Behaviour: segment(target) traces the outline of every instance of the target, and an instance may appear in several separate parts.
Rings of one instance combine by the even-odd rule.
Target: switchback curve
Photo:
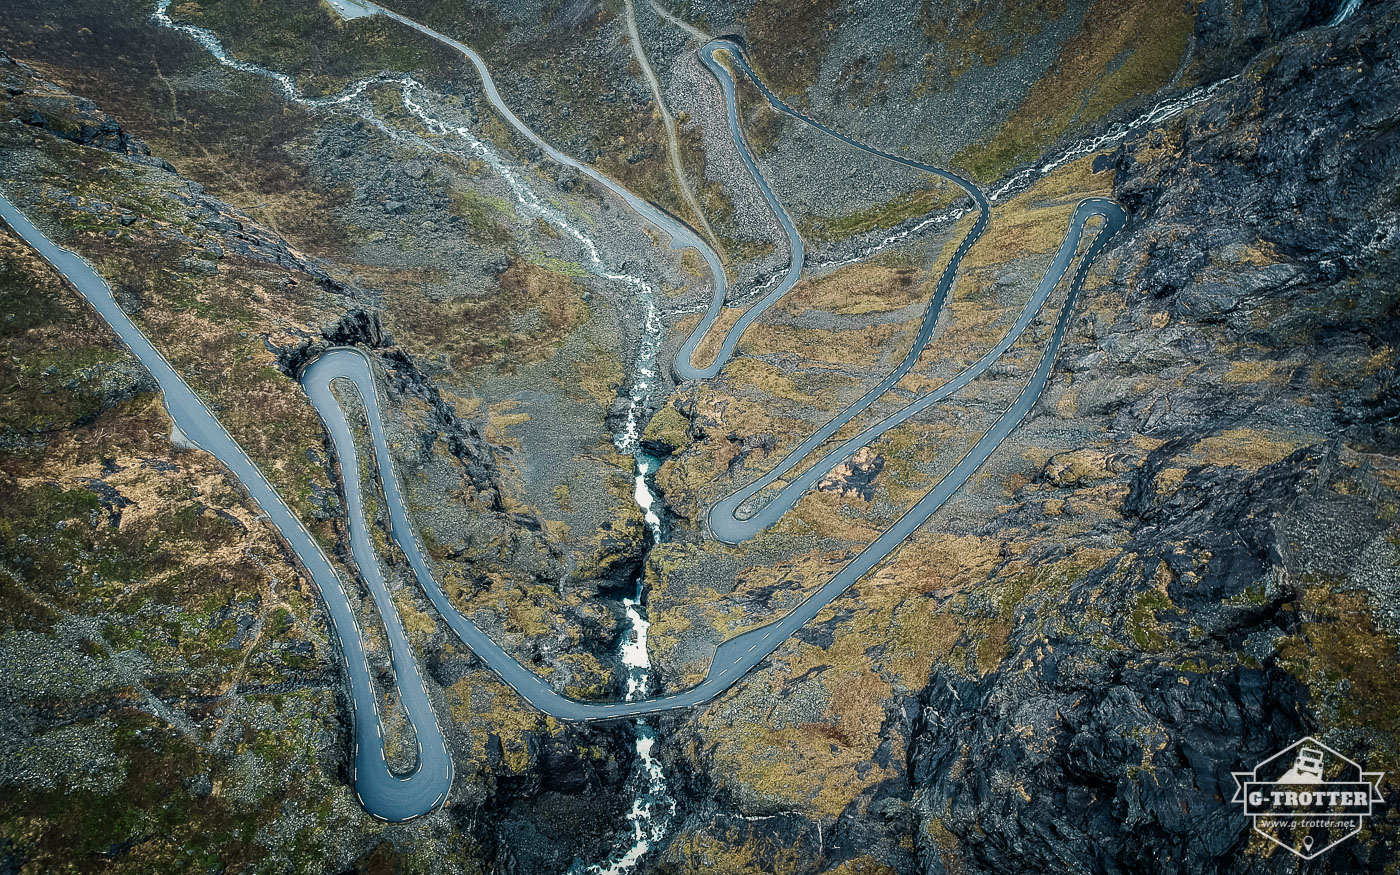
[[[1048,381],[1087,269],[1125,219],[1121,209],[1110,201],[1091,198],[1080,205],[1059,255],[1042,283],[1041,306],[1069,268],[1087,222],[1097,214],[1104,223],[1082,257],[1038,367],[1014,403],[928,494],[788,615],[720,644],[705,680],[687,690],[643,700],[608,703],[576,701],[557,692],[513,658],[452,606],[435,580],[412,529],[384,437],[371,365],[363,352],[333,349],[304,369],[303,385],[331,434],[351,510],[352,548],[387,629],[402,700],[419,742],[419,758],[412,774],[397,776],[387,767],[382,729],[360,632],[347,591],[320,547],[220,423],[114,302],[110,288],[82,259],[50,242],[7,200],[0,196],[0,216],[76,286],[157,379],[174,421],[192,441],[219,459],[242,484],[291,546],[322,593],[345,657],[355,715],[355,789],[367,811],[386,820],[405,820],[431,811],[444,802],[452,781],[451,758],[399,619],[377,570],[359,496],[357,452],[343,410],[330,387],[339,378],[353,383],[363,403],[391,520],[391,531],[423,588],[450,628],[489,666],[536,708],[564,720],[598,720],[626,718],[703,704],[724,692],[870,569],[882,561],[951,497],[1030,411]],[[716,255],[694,232],[589,166],[568,157],[542,140],[504,105],[481,58],[464,45],[396,13],[368,3],[363,4],[459,50],[477,67],[489,100],[512,125],[554,159],[579,170],[618,195],[641,216],[670,234],[672,247],[692,246],[704,256],[715,277],[715,299],[723,306],[725,280]],[[863,145],[810,119],[803,119],[832,136],[885,158],[959,180],[946,172]],[[772,100],[777,100],[749,69],[735,43],[716,40],[707,56],[724,49]],[[939,389],[894,415],[903,421],[918,411],[909,409],[944,391]],[[983,211],[978,225],[986,226],[986,201],[978,192],[973,196]],[[732,77],[726,94],[734,117]],[[771,199],[765,179],[755,177]]]

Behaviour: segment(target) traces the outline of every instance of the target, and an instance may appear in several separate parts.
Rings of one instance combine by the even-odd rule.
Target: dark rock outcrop
[[[1232,74],[1241,62],[1273,43],[1280,41],[1301,30],[1323,24],[1330,20],[1344,0],[1271,0],[1261,3],[1236,3],[1231,0],[1205,0],[1197,9],[1194,31],[1195,49],[1204,71],[1213,77]]]
[[[1063,604],[1019,616],[1011,669],[974,681],[938,676],[921,698],[923,717],[910,758],[920,806],[960,840],[960,856],[969,871],[1119,871],[1208,872],[1245,871],[1238,854],[1249,827],[1228,802],[1234,786],[1227,764],[1245,765],[1265,758],[1313,729],[1304,688],[1274,665],[1236,665],[1220,671],[1182,670],[1181,663],[1220,664],[1227,654],[1245,652],[1252,637],[1280,633],[1282,593],[1259,605],[1244,597],[1279,561],[1275,529],[1302,482],[1317,475],[1320,453],[1300,453],[1243,482],[1229,475],[1199,475],[1188,489],[1198,498],[1146,509],[1138,539],[1118,562],[1076,584]],[[1138,641],[1107,651],[1068,619],[1111,605],[1144,605],[1163,621],[1165,640]],[[1195,587],[1169,585],[1171,612],[1143,595],[1154,592],[1161,568],[1183,570],[1211,556]],[[944,860],[930,855],[927,872],[949,871]]]
[[[1384,756],[1388,726],[1333,718],[1290,644],[1320,633],[1301,612],[1311,593],[1358,592],[1375,604],[1385,594],[1356,584],[1364,547],[1387,513],[1358,495],[1356,467],[1338,462],[1344,453],[1393,452],[1397,442],[1395,390],[1365,373],[1361,378],[1313,385],[1298,375],[1281,388],[1296,417],[1333,436],[1249,475],[1226,458],[1203,465],[1197,441],[1232,424],[1249,424],[1271,401],[1217,381],[1184,385],[1170,397],[1120,407],[1116,422],[1162,439],[1127,477],[1122,510],[1131,538],[1114,560],[1070,585],[1069,592],[1023,604],[1013,618],[1009,659],[980,678],[938,667],[920,699],[922,715],[909,758],[926,872],[1296,872],[1296,857],[1250,849],[1250,824],[1229,801],[1235,790],[1230,768],[1244,769],[1308,734],[1343,731],[1358,755]],[[1397,216],[1400,206],[1400,9],[1392,3],[1369,5],[1339,29],[1301,34],[1261,57],[1242,78],[1176,126],[1118,149],[1116,194],[1132,217],[1122,245],[1133,307],[1165,309],[1183,329],[1171,355],[1208,361],[1223,342],[1251,343],[1264,361],[1298,351],[1324,363],[1344,349],[1381,350],[1378,373],[1393,373],[1397,325]],[[1333,849],[1314,871],[1379,871],[1395,857],[1384,830]],[[1118,325],[1100,342],[1110,350],[1141,326]],[[1315,20],[1319,12],[1305,4],[1283,5],[1277,14]],[[1307,659],[1326,657],[1314,644]]]
[[[458,417],[454,408],[443,400],[439,391],[419,369],[413,359],[401,350],[392,348],[383,355],[390,388],[395,392],[420,398],[429,405],[430,412],[423,438],[424,446],[430,448],[441,435],[454,456],[461,462],[467,477],[476,489],[489,497],[488,504],[494,510],[503,510],[496,483],[497,473],[490,445],[484,440],[476,427]]]
[[[383,330],[378,311],[367,311],[357,306],[341,316],[338,321],[323,326],[322,334],[329,343],[352,346],[357,345],[375,349],[395,344],[392,337]]]

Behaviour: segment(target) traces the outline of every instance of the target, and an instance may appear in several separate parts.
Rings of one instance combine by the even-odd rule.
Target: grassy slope
[[[16,237],[0,231],[0,435],[0,555],[0,652],[10,669],[0,682],[10,715],[26,729],[2,740],[13,762],[32,761],[32,770],[5,768],[0,831],[10,839],[5,851],[43,871],[180,871],[217,865],[235,869],[267,863],[270,851],[259,838],[281,814],[258,800],[269,794],[295,811],[315,812],[325,829],[291,836],[285,855],[303,861],[325,858],[327,844],[361,819],[337,773],[339,748],[322,749],[315,737],[340,738],[328,647],[309,592],[281,554],[281,544],[210,457],[174,451],[165,438],[171,428],[157,397],[136,380],[140,370],[87,305]],[[208,777],[216,792],[200,796],[191,780]]]

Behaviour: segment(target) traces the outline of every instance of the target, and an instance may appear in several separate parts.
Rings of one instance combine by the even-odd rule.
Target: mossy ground
[[[441,84],[463,74],[465,62],[458,53],[434,40],[381,15],[343,21],[323,0],[186,0],[172,4],[170,15],[177,21],[203,27],[216,34],[232,57],[295,76],[300,89],[312,96],[335,95],[353,81],[385,71],[409,72],[428,84]],[[490,32],[489,6],[476,9],[479,29]],[[306,51],[308,44],[317,46],[314,52]]]
[[[36,309],[16,309],[12,323],[35,348],[6,359],[6,378],[17,381],[0,406],[0,423],[19,431],[18,453],[42,472],[59,463],[33,448],[69,420],[96,429],[81,452],[104,455],[73,466],[71,484],[26,479],[8,509],[58,533],[40,535],[6,518],[2,531],[10,546],[34,543],[32,570],[58,592],[71,585],[93,610],[117,598],[123,611],[96,637],[62,641],[85,652],[147,655],[163,668],[140,689],[98,690],[87,695],[100,704],[115,699],[123,712],[175,701],[196,709],[193,719],[227,727],[201,764],[237,811],[277,812],[265,804],[274,797],[296,806],[302,792],[322,799],[293,833],[270,831],[264,820],[235,833],[253,859],[318,871],[329,860],[353,863],[366,836],[381,832],[357,805],[340,769],[347,752],[336,696],[335,650],[297,572],[280,561],[279,545],[248,537],[258,527],[231,486],[149,493],[127,485],[157,477],[160,454],[134,462],[116,451],[117,474],[106,471],[112,429],[132,427],[167,455],[169,427],[148,387],[133,382],[141,372],[110,344],[88,342],[101,323],[74,310],[45,311],[46,297],[33,296]],[[339,537],[323,498],[334,492],[319,421],[294,380],[278,369],[274,347],[316,336],[324,316],[345,306],[301,266],[296,250],[283,248],[280,262],[240,253],[238,238],[222,237],[233,220],[254,236],[262,232],[247,217],[189,206],[198,192],[162,170],[134,165],[112,154],[7,126],[0,144],[9,158],[5,189],[60,240],[89,259],[173,365],[202,396],[331,552]],[[491,602],[503,611],[511,647],[569,633],[574,650],[541,667],[575,695],[611,694],[612,669],[578,646],[583,633],[563,617],[559,592],[551,584],[520,588],[504,577]],[[538,306],[547,332],[557,309],[564,327],[502,365],[537,362],[587,314],[573,275],[523,262],[504,278]],[[482,852],[472,831],[452,831],[448,839],[432,841],[429,870],[476,865]],[[2,601],[17,608],[15,625],[39,631],[62,626],[57,611],[7,585]],[[440,643],[430,614],[412,597],[399,604],[414,641],[430,649]],[[572,387],[590,402],[617,379],[601,354],[589,360],[589,377]],[[462,769],[459,797],[482,800],[499,791],[491,770]],[[114,546],[82,540],[86,526],[105,534],[106,500],[124,501]],[[0,275],[26,288],[37,260],[16,246]],[[148,828],[157,814],[140,795],[120,822],[123,830]],[[478,714],[463,733],[487,735],[519,705]],[[233,594],[256,584],[264,567],[275,569],[277,596]],[[46,123],[59,130],[87,110],[69,100],[65,115],[46,104]],[[619,784],[625,776],[611,741],[594,746]],[[231,673],[242,683],[237,716],[221,712]],[[364,625],[370,650],[383,649],[383,634],[371,610]],[[209,834],[221,857],[240,867],[231,838]],[[405,415],[423,420],[430,412],[421,397],[404,397]],[[39,841],[45,830],[68,828],[38,816],[24,826]],[[555,726],[548,735],[560,749],[570,748],[572,728]],[[589,622],[605,632],[616,621],[601,605]],[[180,851],[150,843],[154,860],[180,860]],[[196,591],[199,616],[171,613]],[[398,765],[412,762],[409,745],[390,747]],[[279,782],[284,771],[303,773],[294,789]],[[136,853],[121,857],[139,870],[152,862]],[[117,488],[117,499],[91,485],[97,479]],[[421,854],[405,851],[398,858],[410,869]],[[533,748],[524,775],[541,769]],[[58,867],[69,861],[56,849],[49,858]],[[122,562],[95,552],[124,550]],[[589,827],[610,831],[606,817]],[[215,824],[213,814],[189,827]],[[502,331],[522,328],[501,318]],[[231,546],[207,542],[235,537]]]
[[[996,180],[1018,164],[1031,160],[1067,131],[1092,124],[1119,107],[1141,100],[1167,84],[1181,63],[1194,23],[1194,10],[1188,3],[1122,2],[1100,0],[1085,13],[1085,25],[1064,47],[1048,75],[1038,80],[999,131],[983,143],[969,148],[954,158],[954,165],[968,170],[976,180]]]
[[[679,736],[727,798],[748,815],[798,816],[827,825],[856,815],[884,783],[899,778],[902,737],[892,705],[926,684],[931,671],[976,679],[1049,652],[1066,627],[1088,636],[1105,655],[1135,653],[1209,673],[1230,665],[1183,655],[1190,620],[1173,596],[1179,583],[1164,563],[1127,551],[1130,485],[1127,475],[1166,442],[1152,433],[1115,431],[1101,411],[1105,385],[1069,368],[1058,372],[1038,412],[932,523],[708,711],[689,718]],[[770,532],[738,548],[669,544],[652,553],[652,650],[673,687],[688,686],[704,676],[713,644],[781,615],[834,573],[936,479],[1018,391],[1049,334],[1041,321],[1007,355],[1008,375],[983,377],[976,389],[888,434],[872,448],[886,458],[873,501],[813,493]],[[840,394],[820,391],[810,372],[870,362],[870,349],[897,346],[898,330],[876,342],[861,331],[788,330],[780,321],[802,312],[882,314],[924,297],[964,226],[910,277],[907,262],[863,265],[800,284],[785,302],[749,330],[734,361],[705,386],[687,390],[683,406],[693,413],[683,429],[672,414],[655,428],[686,442],[665,464],[658,480],[672,509],[697,519],[712,502],[772,466],[789,446],[835,411]],[[912,394],[929,390],[983,354],[1005,330],[1063,238],[1073,207],[1086,196],[1111,192],[1113,173],[1093,173],[1091,156],[1067,165],[996,208],[989,231],[969,254],[933,346],[902,386]],[[1157,477],[1158,502],[1189,501],[1194,482],[1218,470],[1244,477],[1324,438],[1316,432],[1224,423],[1183,444]],[[1239,393],[1299,391],[1297,365],[1213,328],[1202,330],[1213,351],[1206,373],[1193,366],[1127,368],[1130,399],[1170,393],[1194,379],[1213,379]],[[1067,345],[1082,356],[1109,326],[1132,324],[1144,333],[1168,330],[1173,319],[1122,293],[1139,264],[1119,254],[1104,257],[1090,274]],[[1347,673],[1342,639],[1357,652],[1393,657],[1393,646],[1360,610],[1328,613],[1287,645],[1296,672],[1322,687]],[[761,839],[685,833],[674,848],[682,861],[703,841],[710,856],[756,852]],[[1122,607],[1069,611],[1058,606],[1096,581],[1133,589]],[[1356,354],[1318,370],[1340,368],[1333,385],[1376,370],[1377,356]],[[1092,428],[1066,444],[1054,425],[1071,419]],[[1376,725],[1384,715],[1353,710],[1336,718]],[[1144,737],[1143,774],[1150,774],[1155,739]],[[1278,256],[1256,247],[1237,260],[1267,261]],[[774,436],[774,450],[748,449],[764,434]],[[973,533],[960,519],[993,520]],[[843,435],[887,411],[874,410]]]
[[[390,324],[409,350],[429,358],[446,355],[451,366],[464,372],[484,364],[505,371],[545,358],[590,317],[590,309],[581,297],[584,291],[574,277],[553,268],[517,259],[497,278],[497,292],[478,298],[463,298],[438,301],[405,288],[392,303]]]
[[[10,840],[6,852],[35,870],[136,872],[305,865],[342,853],[327,846],[368,826],[337,774],[343,752],[328,641],[312,594],[282,554],[280,542],[214,462],[200,452],[178,452],[168,444],[169,422],[133,359],[80,298],[14,236],[0,232],[0,307],[6,390],[0,401],[6,449],[0,453],[0,554],[0,597],[6,607],[0,647],[30,670],[5,672],[6,702],[28,730],[4,739],[10,755],[30,762],[28,771],[5,770],[0,828]],[[320,827],[287,833],[271,846],[268,831],[285,811],[311,813]],[[279,810],[260,803],[269,794],[281,800]],[[197,792],[199,780],[208,780],[212,793]],[[94,362],[107,376],[93,381]],[[69,394],[66,404],[44,400]]]

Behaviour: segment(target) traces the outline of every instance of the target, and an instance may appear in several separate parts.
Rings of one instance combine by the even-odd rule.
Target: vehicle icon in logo
[[[1251,772],[1232,772],[1238,786],[1231,802],[1240,804],[1257,833],[1302,858],[1311,860],[1359,833],[1365,819],[1373,813],[1373,803],[1384,801],[1379,789],[1383,772],[1365,772],[1360,765],[1315,738],[1307,737],[1257,764]]]

